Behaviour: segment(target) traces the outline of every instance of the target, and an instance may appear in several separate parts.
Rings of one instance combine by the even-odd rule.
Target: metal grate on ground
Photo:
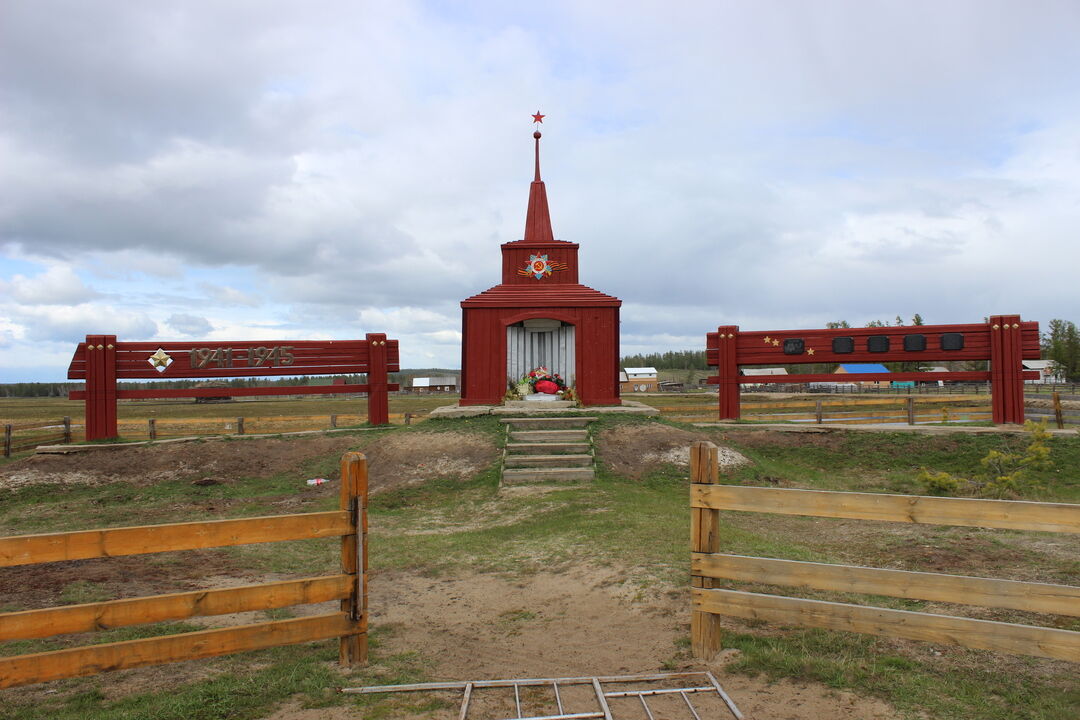
[[[592,718],[607,720],[662,720],[720,718],[719,709],[737,720],[744,720],[744,716],[710,671],[635,675],[462,681],[344,688],[343,693],[364,694],[428,691],[459,691],[463,693],[458,720],[581,720]],[[508,691],[478,710],[478,691],[490,689],[512,690],[512,707]],[[643,688],[611,690],[604,685],[648,685]],[[512,708],[513,715],[506,715],[501,705]]]

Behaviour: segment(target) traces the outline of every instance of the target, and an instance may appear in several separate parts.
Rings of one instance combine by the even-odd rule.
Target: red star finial
[[[537,113],[532,115],[534,119],[534,123],[543,123],[543,118],[546,116],[542,114],[541,115],[538,109]]]

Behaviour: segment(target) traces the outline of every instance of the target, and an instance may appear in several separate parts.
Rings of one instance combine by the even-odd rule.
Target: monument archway
[[[561,376],[568,386],[575,385],[576,367],[576,338],[575,325],[555,318],[532,318],[507,325],[506,331],[507,381],[513,383],[535,368],[542,366]]]

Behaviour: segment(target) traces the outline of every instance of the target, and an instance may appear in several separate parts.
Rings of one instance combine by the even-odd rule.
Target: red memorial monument
[[[126,399],[219,397],[360,393],[368,393],[368,422],[372,425],[388,424],[388,391],[397,390],[399,386],[388,382],[388,373],[400,370],[398,340],[388,340],[385,334],[368,334],[364,340],[313,341],[220,341],[209,348],[206,341],[186,342],[118,342],[116,335],[86,335],[86,341],[78,345],[68,370],[68,379],[85,379],[85,389],[69,391],[69,400],[85,399],[86,439],[91,441],[117,438],[117,399]],[[118,389],[117,380],[148,379],[163,380],[354,374],[367,374],[367,383],[308,386],[217,387]]]
[[[578,244],[554,239],[545,187],[540,175],[539,160],[540,131],[535,131],[535,175],[530,190],[524,239],[502,244],[502,283],[463,301],[461,395],[460,405],[500,405],[510,383],[514,383],[529,371],[542,366],[562,376],[568,386],[574,387],[583,405],[616,405],[620,403],[618,381],[620,300],[579,283]],[[543,115],[535,114],[534,122],[542,122]]]

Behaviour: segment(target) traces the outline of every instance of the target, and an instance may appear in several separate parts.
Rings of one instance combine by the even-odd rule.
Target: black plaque
[[[943,333],[940,337],[940,349],[944,351],[958,351],[964,349],[964,335],[961,333]]]
[[[903,339],[904,350],[911,352],[920,352],[926,350],[926,336],[922,334],[905,335]]]
[[[890,348],[890,340],[888,336],[884,335],[878,335],[876,336],[871,336],[867,338],[867,351],[873,353],[881,353],[888,352]]]
[[[832,351],[837,354],[846,354],[853,353],[855,348],[854,338],[850,337],[837,337],[832,340]]]
[[[800,355],[804,352],[805,346],[804,340],[802,339],[789,338],[783,341],[783,352],[787,355]]]

